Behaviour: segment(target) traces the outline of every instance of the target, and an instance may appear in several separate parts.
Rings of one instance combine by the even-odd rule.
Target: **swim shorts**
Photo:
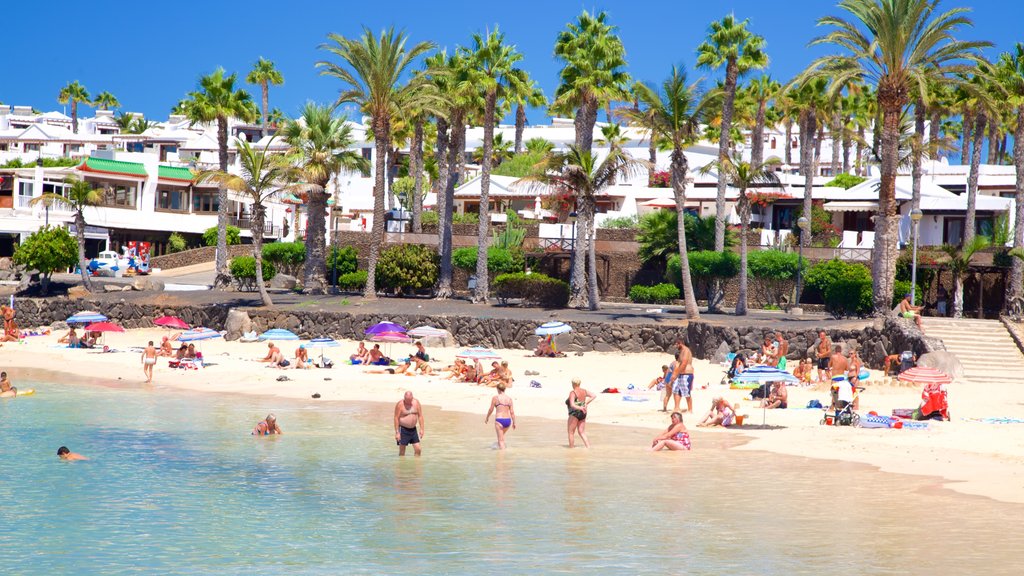
[[[411,444],[419,444],[420,440],[417,428],[407,428],[403,426],[400,426],[400,437],[397,444],[401,446],[405,446]]]
[[[673,385],[672,391],[673,395],[677,395],[685,397],[690,397],[694,375],[692,374],[683,374],[678,377]]]
[[[830,365],[830,357],[826,356],[827,357],[818,358],[818,362],[817,365],[819,370],[828,370]]]

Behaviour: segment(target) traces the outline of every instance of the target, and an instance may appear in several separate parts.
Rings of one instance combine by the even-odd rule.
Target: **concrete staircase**
[[[961,319],[930,317],[923,317],[923,323],[927,336],[940,338],[948,351],[954,354],[963,365],[966,379],[975,384],[997,383],[1001,384],[1019,382],[1024,376],[1024,356],[1002,323],[997,320]]]

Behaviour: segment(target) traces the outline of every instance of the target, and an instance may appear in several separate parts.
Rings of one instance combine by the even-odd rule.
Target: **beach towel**
[[[649,401],[649,398],[644,397],[636,395],[623,395],[622,398],[623,401],[638,402],[645,402]]]
[[[533,388],[540,388],[542,387],[541,383],[536,380],[532,380],[530,383],[530,387]]]
[[[1024,424],[1024,419],[1004,417],[987,417],[985,418],[962,418],[963,421],[988,424]]]

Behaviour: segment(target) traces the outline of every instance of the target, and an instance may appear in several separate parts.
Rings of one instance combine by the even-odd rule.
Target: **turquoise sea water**
[[[492,449],[493,433],[480,416],[449,414],[429,407],[423,458],[397,458],[390,421],[392,406],[198,395],[169,391],[21,382],[38,389],[36,396],[0,402],[0,574],[477,574],[488,572],[511,574],[805,574],[844,573],[1019,574],[1022,566],[1015,556],[1024,537],[1007,527],[1023,508],[953,494],[928,479],[884,474],[859,466],[726,450],[726,435],[695,435],[695,452],[648,454],[649,431],[591,426],[592,451],[564,449],[564,423],[525,419],[504,454]],[[286,435],[254,439],[247,431],[270,410],[276,413]],[[61,462],[55,454],[61,444],[92,458],[87,462]]]

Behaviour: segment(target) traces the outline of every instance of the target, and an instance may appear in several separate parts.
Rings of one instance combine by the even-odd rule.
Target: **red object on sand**
[[[84,330],[87,332],[124,332],[125,330],[120,326],[110,322],[98,322],[86,326]]]
[[[169,316],[158,317],[152,322],[156,325],[170,328],[183,329],[189,329],[189,325],[180,318]]]
[[[924,367],[915,367],[899,373],[898,381],[908,382],[912,382],[920,384],[948,384],[952,382],[952,378],[945,373],[934,368]]]
[[[920,409],[921,414],[926,416],[938,411],[946,421],[949,419],[948,410],[948,394],[944,384],[936,383],[926,384],[922,392],[922,403]]]

